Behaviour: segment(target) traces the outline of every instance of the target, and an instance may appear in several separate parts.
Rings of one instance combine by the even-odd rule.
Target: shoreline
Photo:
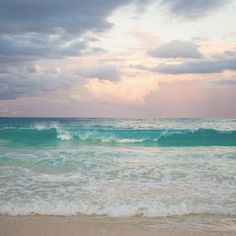
[[[42,236],[40,235],[47,236],[51,235],[64,236],[68,235],[71,236],[116,236],[120,235],[127,236],[152,236],[156,235],[161,236],[185,236],[189,235],[194,236],[214,236],[231,236],[236,235],[236,216],[208,215],[190,215],[186,216],[164,217],[149,218],[140,216],[134,217],[126,217],[116,218],[104,216],[87,216],[83,215],[73,216],[44,216],[40,215],[18,216],[0,215],[0,236]]]

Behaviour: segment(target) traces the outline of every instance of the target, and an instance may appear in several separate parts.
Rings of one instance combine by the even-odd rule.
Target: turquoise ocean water
[[[77,119],[55,118],[0,118],[0,214],[21,215],[37,214],[48,215],[74,215],[78,214],[118,216],[132,216],[141,215],[150,217],[169,216],[193,214],[215,214],[236,216],[236,120],[180,119]]]

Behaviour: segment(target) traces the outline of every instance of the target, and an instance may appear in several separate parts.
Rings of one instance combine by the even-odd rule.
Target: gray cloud
[[[72,0],[59,0],[61,1],[53,0],[1,0],[0,7],[0,32],[7,34],[21,34],[27,32],[41,32],[50,33],[52,32],[57,33],[61,31],[73,34],[81,34],[89,30],[98,32],[111,27],[113,25],[105,19],[111,14],[113,10],[123,5],[135,3],[138,8],[144,2],[141,0],[81,0],[76,1]],[[151,0],[145,0],[145,3],[149,2]]]
[[[232,86],[230,85],[235,85],[236,87],[236,78],[221,78],[223,79],[218,79],[210,81],[211,84],[222,85],[227,85],[225,86],[229,85]]]
[[[94,0],[90,1],[82,0],[77,1],[71,0],[63,0],[59,1],[55,0],[21,0],[17,1],[13,0],[2,0],[1,2],[0,27],[1,31],[8,34],[12,33],[33,32],[55,32],[61,29],[70,33],[75,33],[80,34],[88,30],[100,31],[105,29],[111,27],[110,23],[106,21],[106,17],[116,8],[121,5],[126,3],[128,1],[122,0],[111,1],[101,0],[98,1]]]
[[[216,8],[221,6],[230,1],[228,0],[196,0],[192,1],[188,0],[160,0],[160,3],[164,6],[173,14],[177,16],[185,17],[190,18],[194,17],[194,18],[203,16],[204,15],[210,11],[216,9]]]
[[[131,68],[135,69],[144,70],[150,71],[152,69],[144,65],[140,64],[131,64],[130,67]]]
[[[91,45],[98,40],[93,36],[95,32],[102,32],[110,28],[113,25],[107,21],[107,17],[117,8],[123,5],[134,3],[139,7],[142,2],[141,0],[80,0],[76,1],[72,0],[16,0],[2,0],[0,3],[0,99],[13,99],[26,96],[37,96],[43,93],[64,89],[77,84],[87,78],[96,77],[100,79],[119,79],[121,73],[114,67],[103,66],[100,68],[90,68],[88,71],[82,70],[78,73],[71,71],[62,72],[54,70],[37,70],[31,63],[36,60],[51,59],[55,59],[99,53],[105,53],[104,49]]]
[[[192,73],[190,74],[211,73],[217,73],[221,72],[225,70],[236,70],[236,58],[230,58],[228,59],[204,59],[196,61],[190,61],[179,64],[174,64],[176,65],[170,64],[162,64],[158,66],[151,69],[151,71],[156,72],[168,74],[185,74]]]
[[[72,0],[39,0],[1,0],[0,5],[0,62],[4,63],[8,63],[12,62],[16,63],[45,58],[48,59],[59,58],[67,56],[78,56],[91,53],[105,52],[100,48],[94,48],[88,45],[97,39],[92,36],[86,36],[86,34],[94,32],[101,32],[111,27],[113,25],[105,19],[117,8],[125,4],[134,3],[138,6],[143,1],[139,0],[89,0],[80,0],[76,1]]]
[[[169,42],[161,45],[159,47],[152,49],[148,51],[148,54],[154,57],[167,58],[201,58],[202,56],[202,54],[198,51],[198,47],[195,43],[186,41],[173,40]]]
[[[136,69],[162,73],[167,74],[197,74],[218,73],[222,72],[225,70],[232,70],[236,71],[236,51],[232,50],[228,50],[224,52],[223,53],[214,55],[212,58],[207,58],[209,59],[204,58],[196,59],[189,59],[179,64],[159,64],[158,66],[154,67],[150,67],[140,64],[129,65],[131,66],[129,67]]]
[[[82,80],[79,76],[72,73],[63,73],[56,70],[50,70],[38,71],[35,67],[31,66],[30,67],[11,69],[11,71],[0,74],[0,99],[4,100],[5,99],[15,99],[19,97],[30,96],[37,96],[41,94],[46,92],[50,92],[61,89],[65,89],[79,83]]]
[[[89,43],[88,39],[85,40],[82,38],[74,40],[70,40],[66,41],[59,35],[53,35],[33,33],[29,33],[24,35],[4,35],[0,36],[0,63],[16,63],[30,61],[40,59],[52,59],[57,58],[70,57],[84,55],[94,53],[103,53],[106,51],[101,48],[91,47],[87,44]]]
[[[108,66],[103,66],[88,68],[80,68],[77,72],[77,74],[83,77],[90,78],[96,78],[106,80],[117,80],[120,78],[121,74],[121,73],[116,67],[111,65],[106,65]]]
[[[217,54],[213,56],[213,58],[218,59],[223,59],[232,58],[236,58],[236,49],[234,50],[227,50],[220,54]]]
[[[59,1],[53,0],[17,0],[1,0],[0,5],[0,62],[8,63],[12,62],[16,63],[44,58],[50,59],[68,56],[79,56],[88,53],[95,53],[104,51],[100,48],[91,48],[88,43],[93,41],[92,37],[81,39],[82,35],[89,32],[101,32],[109,28],[113,25],[107,21],[107,17],[117,8],[123,5],[132,3],[136,4],[137,9],[143,9],[153,1],[147,0],[91,0],[80,0],[76,1],[72,0],[63,0]],[[184,14],[187,12],[202,12],[220,4],[226,1],[216,0],[198,0],[194,1],[182,0],[171,1],[169,0],[160,0],[163,5],[176,12],[176,14]],[[200,55],[195,51],[195,57]],[[79,38],[76,43],[72,41]],[[68,46],[67,42],[72,42]]]
[[[4,35],[0,36],[0,63],[4,63],[15,62],[21,61],[21,62],[43,58],[55,58],[69,56],[77,56],[85,53],[92,49],[88,48],[87,42],[82,40],[72,41],[65,41],[58,36],[51,37],[51,35],[30,33],[25,35]]]
[[[20,97],[25,97],[38,96],[46,93],[60,90],[64,90],[84,82],[87,78],[95,78],[107,80],[115,80],[120,79],[121,73],[116,67],[111,65],[103,66],[99,67],[81,68],[77,70],[69,71],[61,71],[57,69],[51,68],[48,69],[44,68],[39,68],[36,66],[30,64],[24,67],[13,67],[8,70],[4,70],[0,71],[0,100],[13,99]]]

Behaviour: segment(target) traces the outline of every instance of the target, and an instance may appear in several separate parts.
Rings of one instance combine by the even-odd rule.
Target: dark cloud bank
[[[58,59],[66,57],[80,56],[93,53],[104,52],[104,49],[91,47],[89,43],[97,39],[88,35],[88,33],[102,32],[112,27],[112,24],[105,19],[118,7],[132,2],[138,5],[143,1],[135,0],[80,0],[76,1],[72,0],[13,0],[1,0],[0,5],[0,99],[14,99],[18,97],[39,95],[44,92],[50,92],[55,90],[64,89],[79,83],[82,78],[87,78],[96,77],[102,79],[107,79],[109,78],[118,79],[120,75],[118,70],[114,67],[91,68],[86,70],[82,69],[78,71],[64,73],[53,71],[39,71],[33,66],[33,61],[47,59]]]
[[[78,56],[85,53],[98,50],[89,48],[87,44],[91,39],[85,39],[81,36],[88,32],[101,32],[113,26],[106,19],[109,14],[115,9],[120,6],[132,2],[125,0],[97,0],[89,1],[81,0],[77,1],[71,0],[60,0],[62,1],[50,0],[2,0],[0,4],[0,62],[12,62],[16,62],[18,58],[25,61],[46,58],[60,58],[66,56]],[[73,39],[77,39],[74,43]]]

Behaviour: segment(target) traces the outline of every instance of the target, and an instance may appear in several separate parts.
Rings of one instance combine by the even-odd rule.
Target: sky
[[[186,117],[219,118],[236,118],[236,0],[76,0],[0,0],[0,116],[90,117],[155,118],[161,117],[176,118]]]

